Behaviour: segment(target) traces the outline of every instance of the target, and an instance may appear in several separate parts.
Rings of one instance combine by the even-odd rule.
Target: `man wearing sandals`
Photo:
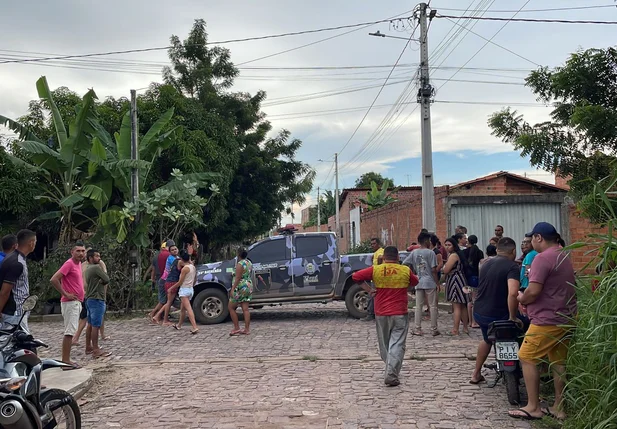
[[[106,295],[107,287],[110,281],[109,277],[100,265],[100,253],[94,249],[90,249],[87,253],[88,266],[84,274],[86,286],[86,301],[88,325],[86,329],[86,353],[91,352],[94,358],[109,356],[112,353],[103,351],[99,346],[99,335],[103,322],[104,316],[106,309]],[[91,345],[91,350],[87,349]]]
[[[528,420],[540,419],[545,415],[553,416],[560,420],[566,417],[562,407],[563,392],[565,387],[565,363],[575,315],[577,308],[576,292],[574,287],[575,277],[572,261],[567,253],[561,247],[562,241],[554,226],[545,222],[539,222],[527,236],[532,237],[532,247],[539,253],[533,260],[529,273],[529,284],[524,293],[519,294],[518,301],[527,308],[527,313],[532,322],[526,334],[519,354],[528,395],[528,402],[526,406],[509,412],[510,417]],[[540,381],[540,371],[538,365],[544,361],[546,356],[553,371],[555,394],[554,406],[540,409],[539,393]]]
[[[81,367],[70,360],[71,349],[73,337],[77,332],[82,305],[85,296],[81,264],[84,259],[86,250],[83,242],[76,242],[71,249],[71,256],[53,276],[50,280],[55,289],[61,294],[61,307],[64,324],[64,335],[62,345],[62,361],[68,364],[72,364],[74,370]]]

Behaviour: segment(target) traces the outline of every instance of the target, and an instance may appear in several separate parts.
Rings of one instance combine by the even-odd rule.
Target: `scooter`
[[[493,344],[496,362],[491,364],[485,364],[484,367],[496,371],[496,376],[493,383],[489,383],[488,387],[492,388],[496,386],[499,381],[503,381],[506,387],[507,397],[510,404],[515,405],[520,405],[521,399],[520,391],[519,387],[522,376],[522,369],[519,360],[518,354],[523,338],[524,328],[518,326],[514,321],[506,320],[493,322],[489,325],[488,334],[488,338]]]
[[[23,305],[24,312],[19,323],[8,330],[0,331],[0,336],[4,336],[2,355],[0,366],[0,427],[8,429],[50,429],[58,427],[58,423],[63,423],[64,427],[77,429],[81,428],[81,415],[78,404],[72,395],[65,391],[58,389],[41,389],[41,379],[42,371],[52,368],[72,367],[71,365],[51,359],[40,360],[32,350],[38,347],[48,347],[43,343],[36,340],[21,327],[24,315],[33,309],[37,300],[37,296],[27,297]]]

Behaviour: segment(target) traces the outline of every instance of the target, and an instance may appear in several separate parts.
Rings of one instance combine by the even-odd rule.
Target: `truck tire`
[[[219,289],[213,288],[208,288],[201,291],[194,299],[192,305],[196,320],[199,324],[216,324],[224,322],[229,315],[228,302],[228,295]]]
[[[353,284],[348,290],[345,296],[346,307],[350,315],[355,318],[360,319],[367,316],[368,312],[367,310],[368,300],[368,293],[357,284]]]
[[[505,382],[508,401],[511,405],[517,406],[520,405],[519,377],[518,372],[509,372],[505,371],[504,374],[504,382]]]

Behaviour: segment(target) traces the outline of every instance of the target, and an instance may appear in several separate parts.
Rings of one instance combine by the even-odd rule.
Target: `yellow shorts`
[[[531,324],[525,335],[524,340],[519,352],[519,359],[538,364],[543,359],[548,356],[549,362],[553,364],[564,364],[567,356],[569,342],[571,337],[572,330],[568,327],[556,326],[539,326]]]

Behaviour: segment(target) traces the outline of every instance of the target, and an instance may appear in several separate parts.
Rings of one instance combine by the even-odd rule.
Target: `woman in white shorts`
[[[181,259],[178,264],[178,267],[181,271],[178,282],[169,290],[179,288],[178,294],[181,301],[181,311],[178,323],[172,326],[177,330],[180,330],[185,318],[187,314],[192,326],[191,334],[196,334],[200,331],[197,327],[193,310],[191,304],[191,300],[194,294],[194,286],[196,279],[196,269],[190,260],[190,254],[185,250],[181,250],[180,255]]]

